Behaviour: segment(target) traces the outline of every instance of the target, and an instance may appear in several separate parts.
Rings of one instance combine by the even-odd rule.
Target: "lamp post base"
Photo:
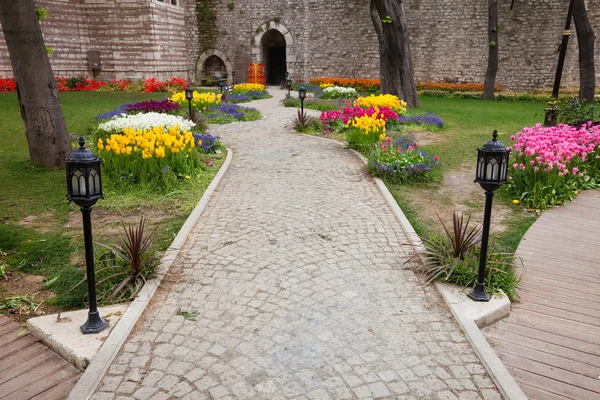
[[[468,297],[475,301],[483,302],[487,302],[490,301],[491,297],[487,291],[485,290],[485,286],[482,284],[477,283],[473,291],[468,294]]]
[[[101,319],[98,311],[94,312],[88,312],[88,318],[85,324],[83,324],[80,328],[83,334],[94,334],[100,332],[109,327],[108,321]]]

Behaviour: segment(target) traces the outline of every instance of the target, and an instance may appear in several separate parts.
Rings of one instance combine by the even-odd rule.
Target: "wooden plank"
[[[0,315],[0,326],[2,326],[9,323],[10,322],[12,321],[9,318],[2,315]]]
[[[587,272],[575,267],[573,268],[568,268],[568,264],[564,263],[561,265],[555,265],[543,263],[538,260],[527,262],[526,272],[522,275],[525,277],[537,276],[541,274],[547,276],[552,279],[559,279],[565,282],[577,284],[582,283],[589,283],[600,284],[600,276],[597,272],[595,273]]]
[[[528,327],[540,330],[576,340],[589,344],[596,345],[598,344],[598,336],[587,331],[574,330],[569,326],[564,327],[553,323],[553,318],[549,317],[541,319],[539,315],[531,313],[525,310],[520,310],[517,312],[512,312],[509,318],[511,323]]]
[[[562,320],[560,325],[569,325],[576,329],[587,331],[597,334],[600,338],[600,320],[595,320],[586,316],[548,306],[541,305],[528,302],[528,303],[523,302],[518,304],[517,306],[519,310],[523,309],[532,311],[540,314],[552,316]]]
[[[549,279],[543,276],[537,276],[535,279],[538,283],[544,285],[548,291],[560,289],[561,290],[567,290],[575,293],[579,293],[585,297],[596,301],[600,301],[600,296],[593,293],[596,288],[584,288],[578,285],[571,284]],[[523,280],[527,280],[525,278]]]
[[[4,370],[11,368],[15,365],[21,362],[34,356],[39,353],[39,349],[38,349],[36,344],[32,344],[32,345],[18,352],[4,358],[0,359],[0,376]]]
[[[583,389],[588,392],[588,397],[582,397],[582,399],[592,398],[600,396],[600,380],[586,377],[561,368],[553,367],[543,363],[520,357],[507,353],[502,352],[500,357],[506,364],[518,369],[532,373],[540,376],[544,376],[558,382]]]
[[[24,387],[20,390],[11,392],[10,400],[28,400],[55,386],[57,382],[62,382],[66,379],[79,375],[79,370],[67,363],[61,368],[50,372]]]
[[[42,364],[47,361],[57,361],[55,358],[51,360],[54,357],[60,357],[53,353],[47,348],[39,348],[44,345],[38,345],[38,354],[28,359],[22,358],[21,363],[15,365],[11,368],[4,371],[0,372],[0,385],[29,371]]]
[[[15,353],[29,346],[34,343],[39,341],[31,335],[26,335],[20,338],[9,346],[4,347],[0,347],[0,361],[4,357]]]
[[[534,328],[532,328],[522,325],[513,324],[508,319],[498,324],[492,326],[488,331],[492,336],[495,331],[502,331],[501,339],[508,339],[508,335],[517,335],[519,342],[527,345],[524,340],[533,341],[541,346],[555,346],[560,347],[553,350],[558,351],[565,347],[569,353],[569,357],[577,357],[576,359],[590,355],[589,362],[600,367],[600,344],[591,344],[580,340],[558,335],[553,332],[549,332]],[[532,342],[532,347],[536,346]]]
[[[553,298],[549,293],[549,297],[545,297],[533,294],[525,293],[520,293],[520,301],[523,303],[528,303],[551,307],[561,310],[570,312],[596,319],[600,319],[600,310],[596,310],[570,303],[565,303],[556,298]]]
[[[517,368],[511,366],[509,370],[515,379],[520,384],[526,384],[573,400],[590,400],[598,398],[598,394],[584,388],[566,383],[562,381],[558,380]]]
[[[25,388],[30,386],[35,382],[46,376],[62,369],[65,365],[66,361],[62,360],[50,360],[50,361],[37,366],[29,371],[24,375],[20,375],[9,380],[0,385],[0,399],[14,399],[16,395],[15,392],[20,392]],[[52,381],[52,379],[46,379],[46,381]]]
[[[0,336],[13,332],[17,332],[21,330],[20,325],[10,323],[0,327]]]
[[[16,332],[12,332],[0,338],[0,348],[7,346],[9,346],[14,342],[30,334],[27,331],[24,335],[19,335],[20,331]]]
[[[78,374],[58,383],[54,386],[43,392],[31,398],[31,400],[52,400],[65,399],[69,394],[73,388],[80,376],[80,374]]]
[[[565,370],[597,380],[600,375],[600,366],[591,365],[583,361],[564,357],[564,352],[559,355],[527,346],[527,344],[533,344],[535,345],[535,341],[530,340],[526,343],[522,344],[518,343],[514,336],[508,337],[501,335],[497,335],[494,343],[500,345],[502,354],[511,354],[517,357],[527,359]]]
[[[551,298],[566,304],[572,304],[580,306],[586,308],[600,311],[600,303],[588,299],[584,299],[571,296],[567,293],[561,292],[560,293],[554,292],[550,292],[538,289],[538,287],[533,287],[534,285],[528,282],[526,286],[520,288],[518,292],[521,299],[523,296],[530,295],[541,297]]]
[[[546,391],[546,390],[529,385],[523,382],[520,382],[519,385],[529,400],[577,400],[570,397],[565,397],[565,396]]]
[[[521,256],[526,266],[524,272],[527,272],[531,270],[536,270],[550,268],[563,271],[571,276],[582,275],[598,278],[598,270],[589,266],[591,262],[587,259],[575,260],[569,257],[553,257],[550,255],[537,255],[535,256]],[[565,258],[569,258],[566,261]]]
[[[599,303],[596,299],[588,293],[579,291],[573,291],[566,289],[562,288],[559,292],[561,296],[566,296],[574,298],[579,300],[583,300],[594,303]],[[518,290],[529,290],[533,289],[537,291],[546,292],[552,291],[552,288],[549,288],[548,286],[534,280],[527,280],[523,279],[521,282],[521,288]]]

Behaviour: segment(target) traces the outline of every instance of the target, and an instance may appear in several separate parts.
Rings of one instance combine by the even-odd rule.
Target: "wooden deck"
[[[48,348],[10,319],[0,315],[0,400],[25,400],[29,399],[42,400],[56,400],[66,398],[80,374],[76,368]]]
[[[563,208],[546,211],[527,232],[517,251],[524,264],[519,303],[515,304],[508,318],[483,331],[510,372],[528,397],[533,400],[549,400],[568,399],[585,400],[600,399],[600,191],[588,191],[580,194],[577,199]]]

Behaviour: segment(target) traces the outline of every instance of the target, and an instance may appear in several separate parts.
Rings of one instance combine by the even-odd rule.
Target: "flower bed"
[[[193,107],[197,110],[202,111],[206,110],[208,107],[218,105],[221,103],[221,99],[222,95],[211,92],[201,92],[193,91],[193,97],[191,103]],[[182,106],[187,105],[188,102],[185,96],[185,92],[181,91],[182,92],[176,92],[171,96],[170,100]]]
[[[357,97],[357,90],[351,87],[332,86],[328,86],[324,87],[321,84],[320,88],[322,89],[323,93],[321,97],[323,99],[353,99]]]
[[[240,121],[251,121],[263,118],[259,111],[254,108],[242,107],[235,104],[220,104],[222,105],[208,107],[204,115],[206,116],[208,124],[225,124]]]
[[[344,78],[324,78],[320,77],[311,79],[310,82],[317,85],[324,84],[331,84],[337,86],[347,87],[351,87],[355,88],[358,92],[375,92],[379,90],[380,86],[380,81],[377,79]]]
[[[59,91],[117,91],[140,92],[152,93],[157,92],[167,92],[181,90],[187,86],[187,82],[183,79],[174,77],[166,81],[160,81],[154,78],[149,78],[141,80],[121,80],[107,81],[88,79],[83,77],[61,78],[56,78]],[[14,78],[0,78],[0,92],[14,92],[16,89],[16,84]]]
[[[444,121],[438,116],[430,112],[429,113],[408,116],[402,115],[398,117],[399,123],[407,126],[411,126],[426,127],[430,130],[434,130],[444,126]]]
[[[600,155],[597,149],[600,144],[600,126],[594,126],[590,123],[577,127],[561,124],[556,127],[544,128],[539,124],[530,128],[526,128],[510,138],[515,143],[511,146],[513,163],[510,173],[508,189],[529,207],[541,210],[559,205],[574,198],[582,189],[597,187],[600,180]]]
[[[168,128],[161,126],[153,126],[149,129],[124,128],[121,133],[115,133],[104,139],[98,139],[97,146],[104,163],[104,175],[113,183],[126,186],[132,183],[139,184],[145,184],[158,190],[173,188],[178,181],[191,178],[200,166],[200,162],[195,151],[196,141],[190,131],[180,129],[179,125]]]
[[[442,165],[438,157],[420,150],[415,142],[406,136],[393,140],[388,136],[376,146],[368,157],[368,169],[373,175],[388,179],[393,182],[398,183],[421,182],[432,180],[433,174]]]
[[[178,127],[182,130],[187,131],[191,130],[195,124],[191,121],[179,116],[153,112],[147,113],[133,114],[116,117],[106,122],[99,124],[98,130],[106,134],[119,133],[123,131],[123,129],[146,130],[150,130],[154,127],[165,127],[165,129],[169,129],[173,127]]]

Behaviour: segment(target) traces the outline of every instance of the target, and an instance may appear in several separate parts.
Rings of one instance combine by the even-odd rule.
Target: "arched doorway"
[[[286,41],[284,35],[276,29],[270,29],[261,37],[261,47],[262,61],[265,66],[265,71],[267,84],[272,85],[278,85],[285,81],[285,73],[287,69],[286,58]]]
[[[203,68],[203,75],[207,81],[217,81],[221,78],[225,78],[227,75],[227,69],[225,64],[223,60],[219,56],[215,55],[211,55],[205,60]],[[211,82],[207,82],[208,84],[213,83]]]

